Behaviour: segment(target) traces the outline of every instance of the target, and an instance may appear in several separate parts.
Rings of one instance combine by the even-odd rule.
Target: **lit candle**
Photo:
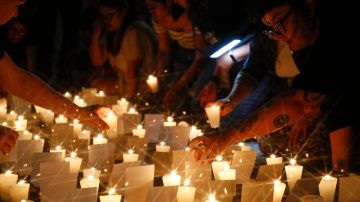
[[[65,92],[63,96],[68,99],[71,100],[72,99],[72,95],[68,92]]]
[[[47,111],[40,112],[40,115],[43,121],[47,124],[52,124],[54,121],[55,113],[50,110],[45,110]]]
[[[250,146],[246,146],[245,143],[241,142],[237,145],[239,146],[241,151],[251,151],[251,147]]]
[[[157,77],[153,76],[154,75],[149,75],[146,81],[147,84],[150,88],[152,93],[154,93],[158,92],[158,81]]]
[[[337,178],[333,177],[329,175],[325,175],[321,180],[319,184],[319,190],[320,194],[323,198],[323,201],[326,202],[330,202],[334,201],[334,197],[337,183]]]
[[[303,166],[297,165],[296,164],[296,160],[294,159],[290,159],[290,165],[285,166],[285,169],[288,183],[289,187],[290,192],[291,191],[295,184],[298,179],[301,179],[303,168]]]
[[[82,161],[82,158],[77,157],[77,156],[76,152],[71,152],[70,157],[66,157],[65,160],[65,162],[69,162],[70,164],[70,173],[78,173],[80,169]]]
[[[15,185],[11,186],[10,191],[10,195],[11,201],[16,202],[18,202],[22,200],[26,200],[28,197],[30,184],[25,182],[26,181],[22,180]]]
[[[82,179],[81,181],[80,179],[80,184],[81,188],[85,188],[96,187],[98,191],[100,180],[91,175],[90,175],[88,176],[87,177]]]
[[[32,138],[35,140],[41,140],[41,137],[38,135],[36,135]]]
[[[274,183],[274,189],[273,198],[273,202],[281,202],[282,200],[283,195],[286,187],[285,183],[281,183],[279,180],[275,180]]]
[[[146,132],[145,128],[144,130],[142,125],[138,125],[137,128],[136,128],[132,130],[133,136],[136,136],[140,138],[144,138],[145,136],[145,132]]]
[[[15,129],[17,131],[25,131],[27,126],[27,120],[21,115],[16,118],[18,119],[14,121]]]
[[[122,114],[127,112],[129,104],[129,102],[124,98],[119,99],[121,100],[117,100],[117,104],[112,106],[113,111],[114,111],[117,116],[121,116]]]
[[[139,154],[135,154],[133,150],[131,149],[127,151],[129,152],[128,153],[124,153],[123,156],[123,162],[134,162],[138,160]]]
[[[160,144],[157,144],[156,147],[156,151],[159,152],[169,152],[170,150],[170,146],[166,145],[165,142],[160,142]]]
[[[195,138],[202,135],[202,133],[200,129],[196,129],[198,128],[196,126],[192,126],[189,134],[189,139],[190,141]]]
[[[55,123],[60,123],[58,124],[63,123],[67,123],[68,121],[66,117],[62,115],[60,115],[55,118]]]
[[[24,131],[19,132],[19,136],[18,140],[31,140],[32,138],[33,133],[32,135],[32,133],[26,130]]]
[[[78,136],[79,139],[84,140],[88,140],[89,142],[90,138],[90,131],[88,130],[82,130],[80,134]]]
[[[174,170],[168,175],[166,175],[162,177],[163,182],[164,186],[176,186],[180,185],[181,180],[181,176],[177,174],[175,170]]]
[[[107,134],[109,138],[116,138],[117,136],[117,117],[114,112],[110,110],[105,117],[102,117],[103,120],[109,125],[109,129],[107,130],[108,132]]]
[[[213,128],[218,128],[220,125],[220,106],[215,104],[212,105],[207,107],[206,106],[205,110],[211,126]]]
[[[229,165],[227,161],[223,161],[223,157],[219,155],[219,156],[216,157],[215,161],[214,161],[211,163],[212,167],[213,175],[214,173],[214,178],[215,180],[219,180],[219,174],[218,176],[219,171],[223,170],[226,165]]]
[[[138,114],[138,113],[135,108],[131,107],[128,112],[128,114]]]
[[[96,144],[106,144],[108,142],[106,138],[104,138],[102,134],[98,134],[97,136],[93,138],[93,142],[94,146]]]
[[[188,179],[187,178],[184,182],[184,186],[180,186],[178,189],[177,196],[177,201],[180,202],[193,202],[194,200],[195,193],[196,189],[195,187],[190,187],[190,180]]]
[[[171,127],[176,126],[176,122],[174,122],[172,117],[170,116],[168,117],[166,122],[164,122],[164,126],[169,127]]]
[[[271,154],[270,157],[266,158],[267,165],[281,164],[282,163],[282,159],[284,158],[280,157],[276,157],[276,156],[275,154]]]
[[[101,174],[101,170],[97,170],[96,168],[92,167],[93,168],[85,169],[83,170],[83,174],[84,178],[87,178],[88,176],[92,176],[98,179],[99,179]]]
[[[74,102],[77,106],[82,107],[86,107],[87,105],[88,104],[84,101],[85,100],[78,97],[80,96],[75,96],[74,101],[73,99],[73,104]]]
[[[216,199],[216,198],[214,194],[209,194],[208,199],[207,198],[206,202],[221,202],[217,200]]]
[[[15,185],[17,181],[18,177],[18,175],[14,174],[12,174],[10,170],[9,170],[4,173],[5,174],[0,174],[0,185],[1,199],[5,201],[9,201],[10,199],[9,186]]]
[[[81,134],[82,126],[83,126],[80,122],[79,124],[79,120],[75,119],[73,121],[73,135],[75,136],[79,136],[80,132]]]
[[[230,169],[230,166],[229,165],[225,165],[223,170],[221,170],[218,172],[219,180],[235,180],[236,178],[236,170],[234,169]]]
[[[121,197],[123,196],[116,194],[116,189],[112,188],[111,188],[108,193],[110,194],[106,195],[100,196],[100,202],[119,202],[121,201]]]
[[[14,122],[16,119],[18,115],[15,111],[10,111],[9,115],[8,113],[6,117],[6,118],[8,122]]]
[[[3,98],[1,98],[0,101],[0,120],[4,120],[6,119],[7,109],[7,99]]]
[[[66,158],[65,157],[66,151],[65,149],[61,149],[63,148],[59,145],[57,146],[56,147],[56,148],[49,151],[52,152],[61,152],[62,154],[62,159]]]
[[[104,92],[101,90],[100,90],[97,95],[99,97],[105,97],[106,96]]]

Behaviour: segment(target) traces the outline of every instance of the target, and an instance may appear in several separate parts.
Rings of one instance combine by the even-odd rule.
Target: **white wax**
[[[139,154],[134,154],[124,153],[123,156],[123,162],[134,162],[138,160]]]
[[[138,125],[137,128],[133,129],[132,130],[133,136],[136,136],[140,138],[144,138],[145,137],[145,133],[146,131],[147,130],[143,129],[142,125]]]
[[[267,165],[281,164],[283,159],[283,157],[277,157],[273,155],[269,156],[271,157],[266,158]]]
[[[177,123],[173,121],[173,118],[169,116],[170,117],[168,117],[166,122],[164,122],[164,126],[167,127],[172,127],[176,126]]]
[[[76,138],[76,136],[79,137],[79,134],[80,136],[82,130],[83,124],[76,122],[74,122],[73,125],[73,134]]]
[[[219,180],[219,171],[223,170],[225,166],[229,166],[229,165],[227,161],[214,161],[211,163],[213,174],[214,174],[214,178],[215,180]]]
[[[93,176],[95,178],[99,179],[101,174],[101,170],[98,170],[94,168],[90,168],[88,169],[84,169],[83,172],[83,177],[86,178],[89,176]]]
[[[27,200],[28,198],[30,184],[28,183],[19,183],[10,187],[10,195],[11,201],[16,202],[20,202],[22,200]]]
[[[93,176],[89,176],[85,178],[84,177],[81,181],[80,179],[80,184],[81,188],[85,188],[96,187],[98,191],[100,180],[96,178]]]
[[[289,187],[289,191],[290,189],[291,191],[295,184],[298,179],[301,179],[303,168],[303,166],[297,165],[286,165],[285,168],[287,179]]]
[[[55,123],[60,123],[58,124],[63,123],[67,123],[68,121],[68,119],[62,115],[59,115],[59,116],[55,118]]]
[[[80,169],[82,161],[82,158],[76,157],[66,157],[65,160],[65,162],[69,162],[70,164],[70,173],[78,173]]]
[[[117,116],[111,111],[104,117],[101,118],[109,125],[109,129],[107,131],[108,133],[107,134],[109,138],[116,138],[117,136]]]
[[[323,177],[322,178],[319,184],[319,189],[320,195],[323,199],[324,202],[330,202],[334,201],[335,192],[337,183],[337,178],[327,175]]]
[[[41,119],[47,124],[52,124],[54,121],[54,116],[55,116],[54,112],[50,111],[51,110],[48,110],[40,112]]]
[[[90,140],[90,131],[88,130],[82,130],[80,134],[78,136],[79,139],[82,140]]]
[[[16,112],[12,111],[6,115],[6,120],[9,122],[14,122],[16,119],[18,115]]]
[[[10,200],[9,186],[15,185],[17,181],[18,177],[18,175],[9,173],[10,172],[7,172],[3,174],[0,174],[0,187],[1,199],[5,200],[3,201]]]
[[[93,142],[94,146],[96,144],[106,144],[108,142],[106,138],[105,138],[101,135],[99,135],[93,138]]]
[[[19,136],[18,140],[31,140],[32,139],[32,135],[34,135],[30,132],[25,130],[26,131],[23,131],[19,132]]]
[[[224,168],[224,169],[219,171],[218,174],[219,180],[235,180],[236,178],[236,170],[234,169]],[[226,165],[225,167],[227,167]]]
[[[66,150],[65,149],[61,149],[57,148],[55,149],[51,149],[50,152],[58,152],[62,154],[62,159],[64,159],[66,154]]]
[[[120,195],[102,195],[104,196],[100,196],[100,202],[119,202],[121,201],[121,197],[123,196]]]
[[[27,120],[23,118],[19,118],[23,116],[19,116],[17,120],[14,121],[15,130],[18,131],[25,131],[27,127]]]
[[[202,135],[202,134],[201,130],[196,128],[196,126],[192,126],[190,131],[189,138],[190,141],[195,138]]]
[[[277,180],[277,181],[274,182],[274,189],[273,198],[273,202],[281,202],[286,186],[285,183],[281,183],[281,182]]]
[[[6,107],[2,107],[1,105],[0,110],[0,120],[5,120],[6,119],[7,109]]]
[[[163,176],[162,178],[164,186],[176,186],[180,185],[181,181],[181,176],[176,174],[177,173],[173,172],[168,175]]]
[[[180,202],[193,202],[194,200],[194,199],[196,188],[194,187],[181,186],[178,188],[177,197],[177,201]]]
[[[212,128],[218,128],[220,125],[220,107],[221,106],[213,104],[215,105],[210,106],[205,108],[206,113],[209,120],[210,124]]]
[[[169,152],[170,150],[170,146],[163,144],[160,144],[156,145],[156,151],[159,152]]]

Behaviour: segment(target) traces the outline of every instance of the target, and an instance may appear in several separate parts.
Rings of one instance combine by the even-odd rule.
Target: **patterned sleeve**
[[[4,51],[1,47],[0,49],[0,61],[3,57],[4,55]]]

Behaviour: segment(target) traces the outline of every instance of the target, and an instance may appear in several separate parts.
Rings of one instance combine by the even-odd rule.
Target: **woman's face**
[[[18,14],[18,6],[24,4],[24,0],[0,0],[0,25],[2,25],[4,24],[12,18],[17,16]]]
[[[121,13],[118,9],[110,7],[101,6],[99,9],[100,14],[105,26],[108,30],[109,31],[116,31],[116,30],[120,29],[122,23],[124,10]]]
[[[9,42],[13,44],[17,44],[17,43],[21,42],[21,41],[25,36],[28,30],[26,26],[17,21],[14,21],[8,26],[7,31],[7,37]]]
[[[318,27],[310,29],[309,20],[308,16],[305,16],[303,12],[299,10],[292,9],[290,5],[282,5],[284,6],[277,7],[267,12],[262,18],[263,23],[268,26],[268,29],[264,31],[264,33],[275,40],[279,40],[287,43],[292,50],[297,51],[302,49],[314,43],[317,37]]]

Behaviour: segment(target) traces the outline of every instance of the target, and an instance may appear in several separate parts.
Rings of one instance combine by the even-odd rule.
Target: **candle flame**
[[[294,159],[290,159],[290,163],[293,167],[296,163],[296,160]]]
[[[191,148],[187,147],[186,146],[185,151],[189,152],[191,150],[189,149]]]
[[[103,135],[102,134],[98,134],[97,137],[98,139],[102,139],[103,137]]]
[[[279,186],[281,182],[279,181],[281,180],[274,180],[274,186]]]
[[[86,178],[91,181],[92,180],[94,180],[94,176],[92,175],[90,175]]]
[[[91,167],[90,169],[91,171],[95,171],[97,169],[95,167]]]
[[[59,145],[57,146],[56,147],[55,149],[58,151],[61,151],[62,147]]]
[[[172,176],[176,176],[177,173],[176,170],[172,170],[174,171],[171,171],[170,175]]]
[[[134,154],[134,150],[130,149],[128,151],[129,154]]]
[[[209,202],[215,202],[216,200],[215,195],[211,193],[212,194],[209,194],[208,198]]]
[[[224,171],[226,171],[224,172],[229,171],[230,167],[228,164],[225,164],[224,167]]]
[[[271,154],[270,157],[271,158],[276,158],[276,155],[275,154]]]
[[[16,184],[21,184],[19,185],[24,184],[26,183],[25,180],[21,180]]]
[[[20,115],[20,117],[19,115],[17,119],[20,121],[24,120],[24,116]]]
[[[223,159],[224,158],[220,155],[219,155],[217,156],[216,157],[216,161],[222,161]]]
[[[108,195],[112,195],[116,194],[116,189],[115,188],[111,188],[108,193],[110,194]]]
[[[188,187],[189,185],[190,187],[190,180],[189,179],[185,179],[184,182],[184,186]]]
[[[70,156],[72,157],[70,158],[76,158],[77,154],[76,152],[71,152]]]
[[[74,124],[78,124],[79,122],[79,120],[78,119],[74,119],[73,122]]]
[[[71,97],[71,94],[69,92],[65,92],[64,96],[67,97]]]
[[[173,122],[173,119],[170,115],[167,119],[168,122],[171,123]]]
[[[137,125],[137,129],[143,129],[143,126],[141,125]]]
[[[330,180],[332,177],[331,176],[327,174],[327,176],[326,174],[323,178],[326,180]]]
[[[99,96],[104,97],[105,95],[106,94],[102,91],[99,91],[98,94]]]
[[[245,146],[246,145],[242,142],[241,142],[237,144],[241,147]]]
[[[137,111],[133,108],[130,108],[129,111],[129,113],[135,113]]]
[[[39,135],[35,135],[34,138],[34,140],[39,140],[40,138],[40,136]]]
[[[5,175],[9,175],[13,172],[11,170],[7,170],[5,173]]]
[[[161,141],[163,142],[160,142],[161,147],[162,146],[165,146],[165,142]]]

